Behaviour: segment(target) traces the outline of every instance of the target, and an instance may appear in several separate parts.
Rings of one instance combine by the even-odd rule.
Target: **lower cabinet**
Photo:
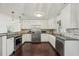
[[[25,41],[30,42],[31,42],[31,34],[23,34],[22,37],[22,43],[27,42]]]
[[[6,56],[6,40],[7,36],[1,36],[0,39],[0,56]]]
[[[41,34],[41,42],[49,42],[55,49],[55,43],[56,39],[55,36],[54,36],[50,34]],[[27,42],[32,42],[31,39],[31,34],[23,34],[22,37],[22,43]]]
[[[56,49],[58,53],[62,56],[79,56],[79,51],[78,53],[79,49],[79,40],[73,39],[68,40],[68,39],[61,37],[56,37]]]
[[[41,42],[48,42],[48,38],[49,40],[48,35],[48,34],[41,34]]]
[[[22,37],[22,43],[27,42],[25,41],[30,42],[32,41],[31,38],[32,40],[31,34],[23,34]],[[48,38],[48,34],[41,34],[41,42],[48,42],[49,36]]]
[[[6,48],[7,52],[7,56],[11,55],[13,53],[14,49],[14,37],[10,37],[12,38],[8,38],[7,41],[7,50]]]
[[[55,49],[55,45],[56,37],[50,34],[41,34],[41,42],[49,42]]]
[[[0,57],[2,54],[2,38],[0,36]]]
[[[55,48],[56,37],[54,36],[49,34],[49,41],[51,45]]]

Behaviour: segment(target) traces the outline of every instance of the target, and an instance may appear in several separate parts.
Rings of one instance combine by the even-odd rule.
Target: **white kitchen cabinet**
[[[2,54],[2,38],[0,36],[0,57]]]
[[[22,43],[27,42],[25,41],[29,42],[30,41],[31,43],[31,34],[23,34],[22,37]]]
[[[7,56],[11,55],[13,53],[14,49],[14,37],[10,37],[12,38],[8,38],[7,41]]]
[[[49,42],[55,49],[55,40],[56,42],[55,36],[48,34],[41,34],[41,42]],[[31,34],[23,34],[22,37],[22,43],[27,42],[31,42]]]
[[[61,12],[61,16],[60,14],[61,19],[60,17],[62,29],[66,28],[64,29],[68,28],[71,28],[72,27],[72,23],[70,22],[72,22],[71,17],[71,4],[67,5]]]
[[[26,38],[27,34],[23,34],[22,37],[22,42],[23,44],[26,40]]]
[[[27,34],[26,39],[27,43],[29,41],[31,41],[31,34]]]
[[[55,36],[54,36],[50,34],[41,34],[41,42],[49,42],[55,49],[55,43],[56,39]]]
[[[76,24],[77,25],[76,21],[77,22],[76,20],[77,18],[76,14],[77,16],[76,12],[77,13],[75,9],[74,4],[69,4],[63,8],[60,13],[57,17],[57,21],[56,19],[57,23],[57,31],[59,32],[58,26],[59,27],[58,21],[62,20],[61,21],[61,26],[60,31],[61,33],[65,33],[67,28],[77,28]]]
[[[68,28],[72,28],[73,27],[71,21],[72,23],[71,16],[71,4],[68,5],[62,9],[60,13],[57,17],[57,21],[56,19],[57,23],[57,27],[58,27],[59,27],[59,21],[62,21],[60,23],[61,25],[60,32],[66,32],[64,31]],[[58,31],[60,30],[57,28]]]
[[[76,27],[74,28],[79,28],[79,4],[73,3],[75,4],[71,4],[71,13],[72,25]]]
[[[1,36],[0,39],[0,56],[6,56],[6,38],[8,37],[4,36]]]
[[[79,12],[79,7],[78,9],[79,4],[69,4],[63,8],[60,13],[57,17],[57,18],[56,22],[57,21],[61,20],[61,31],[63,32],[68,28],[79,28],[79,16],[78,18]],[[58,26],[57,25],[57,27],[58,27]]]
[[[28,42],[28,41],[31,41],[31,34],[24,34],[22,35],[22,43],[24,43],[26,41]],[[51,37],[50,34],[41,34],[41,42],[48,42],[49,41],[49,37]],[[53,37],[52,37],[53,38]],[[51,39],[51,38],[50,38]]]
[[[79,51],[78,53],[79,49],[79,40],[74,38],[73,39],[69,38],[71,39],[65,37],[65,38],[61,36],[57,37],[56,38],[56,49],[58,53],[62,56],[79,56]]]
[[[49,35],[47,34],[41,34],[41,42],[48,42],[49,38]]]
[[[69,41],[65,41],[64,50],[65,50],[64,53],[65,56],[79,56],[79,51],[78,53],[79,49],[79,41],[73,40]]]
[[[41,29],[48,29],[49,28],[48,24],[48,20],[23,20],[21,24],[21,28],[24,29],[31,29],[32,27],[32,26],[36,25],[40,26]]]
[[[49,41],[51,45],[55,48],[56,37],[54,36],[49,34]]]
[[[56,29],[56,21],[53,17],[52,19],[49,19],[48,22],[48,28],[51,29]]]

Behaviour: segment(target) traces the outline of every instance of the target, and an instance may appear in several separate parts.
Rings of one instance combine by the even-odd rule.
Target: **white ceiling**
[[[64,8],[67,4],[61,3],[5,3],[7,4],[3,3],[1,4],[0,5],[0,9],[2,9],[1,13],[2,11],[6,13],[11,14],[11,11],[14,11],[18,18],[18,16],[21,16],[23,19],[28,20],[34,20],[32,19],[36,20],[34,19],[39,20],[45,20],[50,19],[56,16],[57,16],[57,15],[60,11],[60,10]],[[36,12],[37,11],[43,12],[44,16],[43,14],[43,17],[35,17],[34,13]]]

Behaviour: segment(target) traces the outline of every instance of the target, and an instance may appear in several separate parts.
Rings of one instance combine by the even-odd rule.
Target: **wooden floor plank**
[[[17,49],[15,53],[17,57],[18,56],[58,56],[58,54],[56,52],[51,46],[48,42],[44,43],[45,42],[41,43],[34,43],[28,42],[30,43],[25,43],[24,45]]]

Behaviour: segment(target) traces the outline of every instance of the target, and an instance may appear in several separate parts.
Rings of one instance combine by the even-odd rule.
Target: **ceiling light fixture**
[[[44,13],[39,11],[37,11],[33,14],[37,17],[43,17],[44,15]]]
[[[44,15],[38,14],[35,15],[38,17],[42,17]]]

